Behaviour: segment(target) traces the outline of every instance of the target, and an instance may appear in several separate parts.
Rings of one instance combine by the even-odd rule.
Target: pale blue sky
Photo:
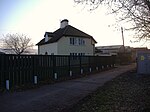
[[[31,9],[32,11],[35,6],[36,8],[36,4],[37,6],[39,1],[37,0],[0,0],[0,15],[1,13],[0,20],[1,20],[0,23],[1,23],[0,30],[4,30],[6,31],[13,30],[13,28],[31,11]]]
[[[106,9],[103,7],[99,8],[96,10],[92,12],[88,11],[83,5],[76,5],[73,0],[0,0],[0,38],[1,38],[3,34],[10,33],[23,33],[27,34],[30,38],[32,38],[33,43],[35,44],[42,39],[45,32],[46,31],[52,32],[60,27],[60,21],[63,19],[67,19],[69,20],[69,24],[93,36],[98,43],[97,46],[104,45],[118,45],[122,44],[121,32],[113,27],[108,27],[115,23],[115,21],[114,16],[110,15],[106,15]],[[135,46],[139,46],[142,44],[135,43],[137,44],[132,44],[131,45],[130,40],[132,40],[131,36],[129,33],[125,32],[125,45]],[[119,30],[121,25],[117,25]]]

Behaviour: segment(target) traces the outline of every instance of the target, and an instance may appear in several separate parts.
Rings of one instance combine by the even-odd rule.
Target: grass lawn
[[[90,95],[79,102],[66,112],[150,112],[150,74],[148,75],[138,75],[133,71],[129,71],[131,72],[125,73],[119,76],[111,81],[106,83],[95,92],[91,94]]]

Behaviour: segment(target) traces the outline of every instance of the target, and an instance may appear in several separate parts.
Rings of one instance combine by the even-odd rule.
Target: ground
[[[95,92],[86,97],[71,108],[66,111],[69,112],[123,112],[150,112],[150,74],[148,75],[137,75],[135,71],[132,71],[122,74],[111,81],[110,81],[106,83]]]
[[[47,112],[123,112],[150,112],[150,74],[144,75],[138,75],[134,69],[136,65],[125,65],[127,66],[122,66],[106,71],[101,72],[96,74],[93,74],[77,79],[70,80],[49,85],[45,85],[38,88],[28,90],[19,92],[6,92],[0,94],[0,108],[1,112],[38,112],[42,112],[40,111]]]

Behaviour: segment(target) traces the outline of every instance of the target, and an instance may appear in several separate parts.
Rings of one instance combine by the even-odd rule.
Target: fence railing
[[[30,84],[37,84],[42,82],[47,81],[63,80],[69,78],[78,77],[82,75],[108,68],[113,67],[115,63],[115,57],[113,56],[101,57],[103,56],[75,56],[55,55],[9,55],[3,54],[5,55],[0,55],[0,88],[4,88],[9,89],[13,87],[25,85]]]

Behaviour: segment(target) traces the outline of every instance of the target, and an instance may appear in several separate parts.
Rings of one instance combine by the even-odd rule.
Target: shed
[[[137,60],[137,70],[138,74],[150,74],[150,51],[140,51],[138,52],[137,53],[137,57],[138,55]]]

